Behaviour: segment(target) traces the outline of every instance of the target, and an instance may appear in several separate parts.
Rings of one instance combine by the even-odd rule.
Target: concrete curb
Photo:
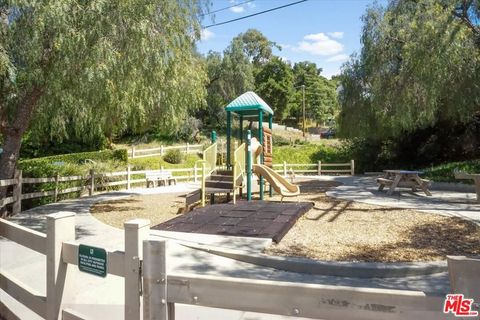
[[[475,186],[473,185],[458,183],[438,182],[433,182],[430,188],[431,190],[446,191],[462,192],[469,193],[475,193]]]
[[[320,275],[359,278],[392,278],[427,275],[449,271],[448,270],[446,261],[424,262],[400,263],[377,263],[320,261],[302,258],[274,256],[258,253],[201,245],[181,244],[193,249],[200,250],[213,254],[224,257],[261,266],[292,272]]]

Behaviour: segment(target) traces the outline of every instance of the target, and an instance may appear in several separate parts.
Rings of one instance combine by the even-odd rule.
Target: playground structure
[[[186,207],[201,199],[201,205],[205,207],[206,195],[210,194],[212,204],[216,193],[226,193],[228,202],[232,193],[234,204],[238,195],[243,196],[243,189],[246,188],[246,197],[248,201],[252,200],[252,177],[255,173],[259,178],[259,199],[264,200],[265,186],[269,188],[269,195],[272,196],[274,190],[283,197],[296,196],[300,193],[299,187],[290,183],[283,177],[272,169],[273,160],[272,153],[273,142],[272,135],[273,110],[257,95],[253,92],[246,92],[227,105],[225,109],[227,113],[227,128],[226,161],[224,168],[217,166],[217,150],[216,133],[212,132],[211,140],[212,144],[203,153],[203,159],[197,162],[201,167],[202,176],[200,189],[187,195],[186,200]],[[258,121],[258,128],[256,134],[257,138],[252,138],[252,130],[243,131],[247,120],[251,129],[253,121]],[[233,124],[234,116],[239,119],[239,127],[234,136]],[[264,118],[268,119],[268,128],[263,127]]]

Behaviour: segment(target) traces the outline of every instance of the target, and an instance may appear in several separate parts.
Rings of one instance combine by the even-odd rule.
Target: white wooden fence
[[[304,174],[315,174],[319,175],[326,174],[346,174],[355,175],[355,164],[353,159],[349,162],[345,163],[322,163],[322,161],[312,164],[292,164],[285,162],[282,164],[273,164],[273,169],[277,172],[287,176],[290,172]]]
[[[192,144],[186,143],[185,145],[173,146],[166,146],[160,145],[159,147],[143,149],[139,149],[134,146],[128,151],[128,157],[133,158],[138,158],[156,156],[163,156],[167,151],[172,150],[178,150],[186,154],[202,152],[203,148],[203,144]]]
[[[85,319],[74,311],[61,307],[70,300],[72,281],[76,273],[68,269],[68,264],[78,265],[78,257],[79,243],[75,242],[75,214],[71,212],[61,212],[47,216],[47,234],[29,229],[0,218],[0,236],[8,239],[30,249],[46,255],[46,295],[37,292],[0,268],[0,288],[40,316],[48,320],[61,319]],[[143,256],[142,243],[148,237],[150,230],[150,224],[149,220],[135,219],[124,224],[125,234],[125,249],[121,251],[107,251],[107,273],[118,276],[123,277],[125,282],[125,292],[124,305],[125,319],[141,319],[140,300],[141,272],[140,267]]]
[[[12,186],[12,192],[6,197],[0,200],[0,209],[6,205],[12,204],[12,213],[19,213],[21,210],[21,204],[22,200],[38,198],[50,196],[53,197],[53,202],[57,202],[59,195],[77,192],[84,192],[91,196],[98,191],[106,191],[112,187],[119,189],[123,189],[130,190],[133,185],[146,184],[146,174],[155,170],[131,170],[130,166],[124,171],[105,173],[97,173],[92,169],[87,176],[68,176],[62,177],[57,174],[55,177],[31,178],[23,178],[21,169],[16,171],[13,179],[0,180],[0,187],[7,187]],[[290,164],[286,162],[282,164],[274,164],[273,167],[275,171],[286,176],[291,173],[300,174],[315,174],[319,175],[326,174],[354,174],[354,159],[347,163],[323,163],[320,161],[316,164]],[[197,167],[189,168],[166,169],[162,166],[160,170],[172,172],[174,178],[180,181],[189,181],[198,182],[201,176],[201,168]],[[30,184],[41,184],[43,183],[52,183],[52,189],[50,190],[23,193],[24,185]],[[64,187],[63,182],[77,182],[77,186]]]
[[[262,280],[205,275],[166,273],[166,254],[168,247],[167,242],[150,238],[150,222],[145,220],[138,219],[125,223],[125,251],[107,251],[107,273],[125,278],[124,312],[126,320],[154,319],[165,320],[175,320],[175,304],[181,304],[292,316],[327,319],[421,319],[425,320],[443,318],[442,309],[444,297],[429,296],[419,291],[394,290]],[[78,265],[79,243],[75,242],[74,213],[63,212],[47,216],[47,233],[43,234],[17,225],[0,218],[0,235],[47,256],[47,270],[46,275],[47,287],[46,296],[41,295],[7,273],[0,271],[0,288],[17,300],[45,319],[50,320],[62,318],[68,320],[89,319],[74,310],[74,306],[64,310],[63,305],[69,302],[69,287],[77,271],[67,269],[68,264]]]
[[[23,178],[21,169],[16,171],[13,179],[0,180],[0,187],[7,187],[12,186],[12,190],[6,198],[0,200],[0,209],[6,205],[12,204],[12,213],[19,213],[21,210],[21,204],[22,200],[52,196],[55,203],[58,199],[59,195],[76,192],[84,192],[91,196],[98,191],[106,191],[112,187],[129,190],[134,185],[146,183],[146,174],[155,170],[131,170],[129,165],[125,171],[106,173],[97,173],[92,169],[87,176],[70,176],[62,177],[58,175],[54,177],[34,178]],[[184,168],[180,169],[169,169],[165,171],[172,172],[174,178],[180,181],[197,181],[201,175],[201,170],[198,168]],[[26,193],[22,193],[25,184],[40,184],[44,183],[51,183],[53,188],[49,190]],[[73,187],[65,187],[62,182],[77,182],[78,185]],[[160,170],[165,170],[162,166]]]

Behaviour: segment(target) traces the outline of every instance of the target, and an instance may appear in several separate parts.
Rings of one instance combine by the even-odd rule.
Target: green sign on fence
[[[93,247],[85,245],[79,245],[78,262],[78,266],[80,271],[92,274],[97,276],[106,277],[107,273],[107,254],[105,249]]]

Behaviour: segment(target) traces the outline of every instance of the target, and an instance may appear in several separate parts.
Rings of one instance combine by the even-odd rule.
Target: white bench
[[[173,176],[171,172],[169,171],[149,171],[145,173],[146,177],[147,189],[151,184],[154,188],[156,182],[159,187],[162,183],[165,187],[167,183],[167,181],[170,186],[173,182],[176,186],[177,180]]]

